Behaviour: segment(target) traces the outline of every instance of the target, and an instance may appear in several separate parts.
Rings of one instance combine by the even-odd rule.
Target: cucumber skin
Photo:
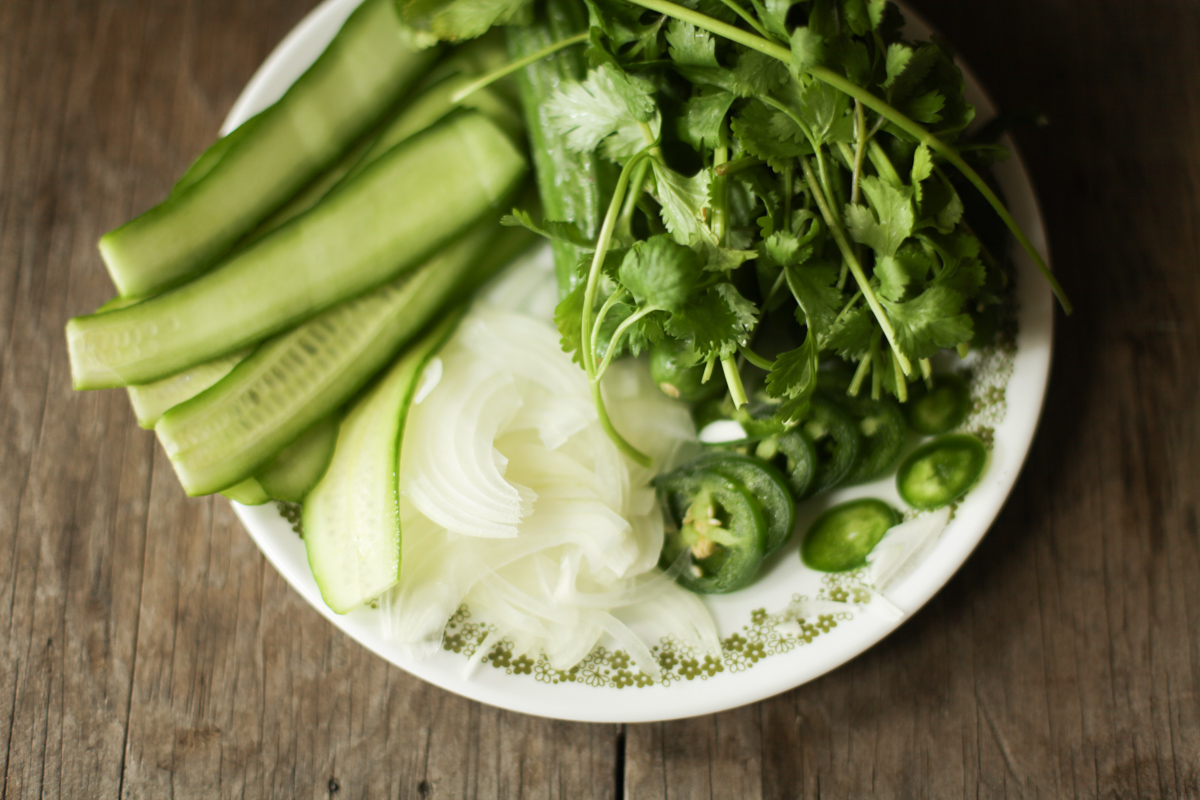
[[[437,50],[416,50],[406,45],[405,32],[391,0],[366,0],[350,17],[326,50],[277,103],[247,122],[252,125],[241,137],[233,133],[216,143],[217,154],[198,159],[181,187],[156,207],[100,238],[100,252],[120,295],[144,296],[205,271],[233,247],[240,238],[311,181],[369,128],[426,70],[437,56]],[[365,54],[379,63],[361,64]],[[317,141],[323,128],[326,141]],[[363,75],[372,80],[364,87]]]
[[[340,359],[305,396],[289,395],[289,408],[253,434],[252,441],[235,446],[214,438],[238,427],[238,421],[230,421],[227,428],[206,428],[209,418],[238,403],[287,364],[289,348],[322,323],[325,314],[262,345],[225,378],[201,394],[165,413],[155,429],[185,491],[192,497],[220,491],[260,472],[302,433],[346,403],[415,336],[438,311],[473,289],[532,242],[532,236],[521,230],[484,224],[432,260],[420,271],[377,291],[401,291],[403,304],[389,303],[387,315],[378,322],[374,335],[352,350],[341,348]],[[347,303],[376,302],[373,294]],[[325,313],[345,312],[341,306]]]
[[[382,594],[400,579],[402,536],[399,505],[399,463],[404,430],[411,403],[424,369],[453,333],[466,307],[445,315],[437,327],[396,364],[371,391],[358,402],[341,425],[333,458],[323,478],[303,501],[302,522],[309,565],[327,606],[342,615]],[[383,445],[373,452],[365,452],[358,437],[366,435],[368,449],[372,443]]]
[[[185,285],[124,309],[74,318],[66,327],[75,389],[111,388],[155,381],[252,344],[291,327],[329,307],[378,286],[413,268],[509,197],[527,168],[526,161],[500,129],[480,113],[460,113],[392,149],[324,202],[230,259],[221,267]],[[406,187],[417,185],[424,191],[417,197]]]
[[[581,48],[571,46],[518,71],[515,76],[523,108],[544,216],[549,219],[575,222],[588,238],[597,235],[604,209],[601,197],[602,163],[594,153],[581,154],[568,149],[564,139],[549,125],[548,102],[562,84],[585,79],[587,69]],[[587,29],[587,13],[581,0],[548,0],[532,24],[510,26],[505,29],[511,57],[515,59],[538,51],[556,42]],[[571,243],[555,241],[551,243],[560,298],[565,296],[579,280],[577,267],[584,251]]]
[[[254,478],[249,478],[233,486],[226,488],[221,494],[230,500],[249,506],[263,505],[272,499],[265,490],[259,481]]]
[[[126,388],[139,425],[144,429],[153,429],[164,413],[204,391],[227,375],[242,360],[251,352],[247,349],[197,366],[157,382],[145,385],[132,385]]]
[[[256,479],[266,494],[273,500],[297,503],[318,483],[328,467],[333,455],[341,416],[335,414],[319,422],[286,447],[267,467],[256,475]]]

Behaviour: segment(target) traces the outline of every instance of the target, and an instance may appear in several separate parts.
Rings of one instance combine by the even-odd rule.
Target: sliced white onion
[[[598,423],[585,375],[559,347],[557,330],[545,321],[477,303],[440,357],[441,373],[410,412],[405,434],[400,478],[403,543],[401,581],[381,602],[386,635],[420,654],[434,652],[449,618],[466,602],[476,620],[493,627],[493,633],[478,648],[486,651],[505,638],[513,643],[515,654],[545,655],[553,669],[570,669],[604,640],[624,649],[646,675],[658,676],[658,666],[635,630],[674,637],[682,644],[712,653],[720,649],[715,626],[704,604],[656,567],[663,540],[662,515],[649,481],[654,474],[622,456]],[[661,395],[644,364],[630,361],[612,364],[602,386],[614,424],[654,459],[656,468],[667,470],[695,448],[694,431],[686,407]],[[502,283],[488,295],[510,301],[530,286],[507,290]],[[475,652],[472,665],[488,654]]]

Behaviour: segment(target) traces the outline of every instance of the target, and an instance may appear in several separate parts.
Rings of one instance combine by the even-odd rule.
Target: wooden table
[[[915,0],[913,4],[960,47],[1003,108],[1040,107],[1051,125],[1017,132],[1041,195],[1057,265],[1079,311],[1059,324],[1054,375],[1040,433],[1012,498],[977,553],[934,601],[884,643],[821,680],[754,706],[686,721],[622,727],[551,722],[488,708],[427,686],[360,648],[310,609],[262,558],[223,500],[187,500],[150,434],[138,429],[122,392],[72,393],[62,332],[67,317],[94,309],[112,293],[94,245],[102,233],[154,203],[209,140],[253,69],[314,0],[9,0],[0,4],[0,681],[4,797],[769,797],[1200,797],[1200,206],[1200,1],[1054,0],[975,3]]]

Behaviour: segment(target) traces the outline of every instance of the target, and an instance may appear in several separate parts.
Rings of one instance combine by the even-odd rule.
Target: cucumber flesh
[[[139,427],[152,430],[165,412],[201,393],[230,373],[252,350],[246,349],[196,366],[170,377],[149,384],[126,387]]]
[[[425,71],[437,56],[437,50],[417,50],[406,44],[407,33],[400,21],[393,0],[366,0],[347,21],[326,50],[277,103],[258,116],[249,132],[226,146],[201,177],[144,214],[101,238],[100,252],[120,295],[149,295],[205,271],[233,247],[240,238],[312,180],[378,120]]]
[[[272,499],[266,492],[260,483],[254,478],[250,478],[224,490],[220,493],[229,499],[244,505],[263,505]]]
[[[66,325],[73,379],[76,389],[106,388],[152,382],[255,343],[414,268],[506,198],[526,171],[526,161],[502,132],[483,115],[473,112],[456,115],[394,148],[321,204],[230,259],[220,268],[178,288],[123,309],[73,319]]]
[[[428,262],[426,266],[375,291],[336,306],[295,329],[263,343],[220,382],[193,399],[165,413],[155,430],[186,492],[193,496],[217,492],[259,472],[302,433],[343,405],[408,343],[467,282],[482,280],[501,257],[508,261],[514,254],[507,242],[529,243],[526,236],[514,240],[506,229],[484,223]]]
[[[462,314],[447,315],[421,342],[410,350],[366,396],[356,403],[340,427],[334,456],[323,478],[305,499],[302,519],[309,564],[326,603],[337,613],[346,613],[382,594],[399,580],[401,564],[401,536],[398,473],[402,438],[408,410],[424,368],[450,335]]]
[[[271,499],[296,503],[301,502],[305,496],[322,477],[331,460],[336,442],[340,418],[335,414],[320,422],[283,450],[275,460],[256,476],[256,480]]]

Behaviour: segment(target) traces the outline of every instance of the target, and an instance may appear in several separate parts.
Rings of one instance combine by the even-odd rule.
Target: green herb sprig
[[[575,152],[596,154],[621,168],[597,237],[589,241],[567,220],[535,221],[522,211],[504,220],[583,249],[578,281],[555,313],[563,344],[588,373],[601,422],[624,453],[645,464],[646,459],[614,429],[605,410],[599,383],[614,358],[642,352],[669,337],[687,344],[708,381],[719,364],[735,409],[756,392],[774,408],[779,423],[792,426],[805,418],[823,360],[838,357],[854,368],[849,391],[907,398],[909,381],[930,378],[932,357],[944,348],[965,352],[977,338],[978,321],[994,312],[1005,277],[1003,260],[987,251],[966,221],[955,173],[981,194],[1041,270],[1068,314],[1072,308],[1056,278],[970,159],[996,156],[996,149],[957,149],[955,144],[974,117],[961,74],[944,42],[907,42],[899,10],[882,0],[693,0],[686,6],[664,0],[586,0],[590,30],[560,44],[584,43],[590,69],[584,80],[562,84],[546,106],[546,125]],[[466,37],[499,20],[520,24],[530,10],[523,0],[401,0],[401,11],[412,24],[446,38]],[[773,336],[755,343],[769,317]]]

